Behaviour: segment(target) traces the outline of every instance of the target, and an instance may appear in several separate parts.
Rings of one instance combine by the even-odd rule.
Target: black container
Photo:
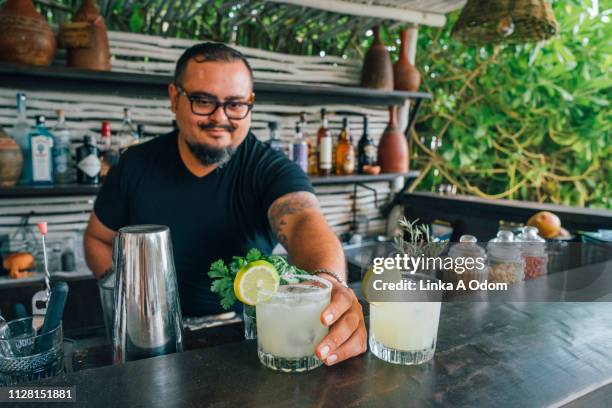
[[[93,137],[88,135],[84,136],[84,144],[76,149],[77,175],[77,182],[80,184],[84,184],[95,185],[100,183],[100,171],[101,167],[100,156],[100,150],[96,145]]]
[[[363,134],[360,139],[358,143],[358,172],[363,174],[363,166],[366,165],[373,166],[376,162],[376,149],[373,142],[368,133],[368,121],[367,116],[363,116]]]

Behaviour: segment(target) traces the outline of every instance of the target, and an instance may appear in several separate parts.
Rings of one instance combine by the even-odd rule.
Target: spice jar
[[[547,270],[548,256],[546,250],[546,240],[538,235],[538,229],[535,227],[528,226],[523,228],[522,232],[518,235],[517,240],[521,242],[521,251],[525,264],[524,273],[525,271],[525,280],[535,278],[546,274]]]
[[[524,261],[521,254],[520,245],[514,238],[514,234],[510,231],[499,231],[496,237],[490,241],[487,246],[489,270],[488,282],[513,284],[524,280]]]
[[[487,256],[485,249],[478,245],[476,237],[469,235],[462,235],[458,243],[452,246],[449,251],[448,256],[453,259],[453,263],[454,269],[447,271],[445,281],[457,282],[461,280],[468,286],[470,281],[475,280],[482,282],[487,281],[488,271],[488,267],[486,263]]]

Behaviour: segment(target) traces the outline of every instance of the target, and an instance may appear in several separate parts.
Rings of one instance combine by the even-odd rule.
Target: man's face
[[[251,113],[242,119],[233,119],[228,118],[222,106],[218,107],[213,114],[206,116],[197,115],[193,113],[190,100],[179,90],[175,84],[170,84],[169,91],[172,111],[176,114],[176,119],[180,134],[196,157],[205,165],[224,162],[242,142],[248,133],[251,122]],[[184,72],[182,82],[177,85],[185,92],[191,96],[197,96],[198,100],[209,101],[246,103],[251,102],[253,97],[251,77],[247,68],[242,61],[225,62],[221,61],[214,61],[198,62],[190,59]]]

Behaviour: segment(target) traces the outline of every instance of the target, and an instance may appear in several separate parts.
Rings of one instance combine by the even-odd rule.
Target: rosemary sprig
[[[417,257],[421,256],[428,257],[437,257],[445,250],[447,243],[431,236],[430,227],[424,224],[417,225],[418,219],[411,222],[404,217],[397,222],[401,230],[394,240],[397,250],[411,257]]]

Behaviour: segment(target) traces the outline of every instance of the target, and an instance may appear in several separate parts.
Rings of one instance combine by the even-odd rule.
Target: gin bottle
[[[39,115],[36,119],[37,125],[31,131],[29,135],[29,144],[31,147],[31,164],[32,184],[39,185],[44,185],[53,184],[54,180],[53,173],[53,153],[54,139],[52,133],[45,127],[45,116]]]
[[[16,98],[17,120],[11,131],[11,135],[21,148],[24,161],[23,169],[19,180],[19,184],[30,184],[32,181],[31,170],[32,166],[31,155],[31,151],[29,141],[30,126],[28,124],[26,112],[26,95],[23,93],[17,93]]]
[[[100,153],[93,137],[87,134],[84,138],[84,143],[76,150],[77,162],[77,182],[80,184],[99,184],[100,180],[100,169],[101,171]]]
[[[68,184],[72,182],[72,161],[70,145],[70,133],[65,121],[65,114],[63,109],[57,109],[58,121],[53,129],[54,143],[53,155],[54,171],[55,184]]]

